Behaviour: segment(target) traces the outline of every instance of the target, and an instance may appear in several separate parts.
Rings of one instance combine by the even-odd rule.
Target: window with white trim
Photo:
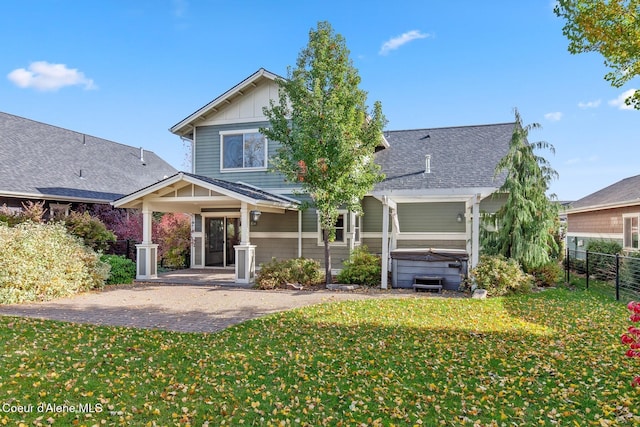
[[[639,242],[639,232],[640,214],[632,214],[628,215],[623,215],[623,232],[624,240],[623,245],[625,249],[631,249],[636,250],[640,249]]]
[[[267,167],[267,139],[256,129],[233,131],[220,131],[221,149],[221,171],[240,170],[265,170]]]
[[[341,210],[337,218],[335,225],[335,240],[330,244],[335,245],[346,245],[347,241],[346,240],[348,230],[347,227],[347,218],[348,212]],[[319,216],[319,214],[317,218],[318,224],[317,228],[318,230],[318,245],[323,245],[324,243],[323,234]]]

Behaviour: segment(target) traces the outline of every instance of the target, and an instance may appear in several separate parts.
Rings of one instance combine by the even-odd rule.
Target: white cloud
[[[387,55],[390,51],[395,50],[405,44],[417,39],[423,39],[429,37],[429,34],[422,33],[418,30],[412,30],[401,35],[390,39],[383,44],[379,52],[380,55]]]
[[[16,69],[12,71],[7,75],[8,79],[21,88],[33,88],[44,91],[55,91],[66,86],[73,86],[77,85],[82,86],[87,90],[96,88],[93,80],[88,78],[81,72],[76,69],[70,69],[64,64],[52,64],[45,61],[37,61],[30,64],[28,69],[22,68]]]
[[[615,99],[608,101],[608,104],[621,110],[632,110],[635,108],[631,105],[627,105],[624,101],[635,93],[636,89],[629,89],[621,94]]]
[[[580,102],[578,103],[578,107],[582,109],[595,108],[596,108],[601,104],[601,100],[599,99],[597,100],[585,102]]]
[[[558,121],[562,119],[563,113],[561,112],[550,112],[552,113],[547,113],[544,115],[545,119],[549,120],[550,121]]]

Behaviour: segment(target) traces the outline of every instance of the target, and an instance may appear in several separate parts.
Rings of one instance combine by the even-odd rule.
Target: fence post
[[[565,257],[566,269],[565,274],[566,282],[567,286],[570,282],[570,251],[568,247],[567,246],[566,253],[566,259]]]
[[[619,254],[616,254],[616,264],[615,268],[616,278],[616,300],[619,301],[620,299],[620,284],[619,265]]]
[[[586,256],[585,254],[586,276],[586,289],[590,288],[589,287],[589,250],[585,251]]]

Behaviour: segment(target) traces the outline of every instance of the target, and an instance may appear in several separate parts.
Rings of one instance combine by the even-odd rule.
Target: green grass
[[[119,328],[84,326],[22,318],[0,318],[0,404],[33,406],[33,412],[0,412],[0,425],[183,425],[310,425],[404,426],[409,425],[639,425],[640,391],[631,388],[630,381],[640,370],[637,360],[626,359],[619,338],[629,324],[625,305],[591,292],[556,289],[533,295],[485,300],[457,299],[385,299],[318,305],[253,320],[216,334],[187,334]],[[65,405],[64,411],[37,413],[38,403]],[[69,409],[88,404],[101,406],[102,412],[72,413]]]

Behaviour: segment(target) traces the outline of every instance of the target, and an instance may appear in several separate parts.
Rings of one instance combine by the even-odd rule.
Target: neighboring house
[[[278,101],[277,75],[261,69],[172,127],[171,132],[192,142],[193,169],[191,173],[181,172],[161,182],[135,192],[114,202],[115,207],[141,208],[146,219],[143,242],[138,249],[138,278],[155,278],[156,246],[151,235],[150,217],[154,211],[175,211],[192,213],[193,217],[192,267],[235,266],[237,281],[247,283],[254,281],[255,266],[272,258],[310,257],[324,262],[322,237],[316,212],[312,209],[300,210],[300,203],[306,196],[298,194],[296,183],[286,182],[282,175],[269,171],[270,158],[276,154],[279,142],[265,140],[258,128],[270,125],[262,110],[273,100]],[[336,240],[332,245],[333,266],[339,269],[353,247],[364,244],[383,257],[382,287],[387,287],[388,269],[393,268],[392,282],[396,286],[411,286],[415,274],[427,274],[443,276],[446,288],[456,288],[469,263],[477,263],[479,251],[480,211],[495,212],[504,199],[491,197],[504,181],[504,177],[493,178],[496,164],[506,154],[515,124],[502,124],[424,129],[385,132],[385,140],[378,148],[374,158],[386,176],[362,202],[364,214],[361,218],[346,210],[342,211],[336,225]]]
[[[589,240],[611,240],[619,242],[626,251],[640,251],[639,240],[640,202],[640,175],[624,179],[572,203],[571,208],[566,211],[568,224],[567,237],[567,247],[572,250],[585,250]]]
[[[78,204],[107,204],[142,187],[147,186],[174,174],[176,170],[152,152],[102,139],[9,114],[0,112],[0,206],[4,205],[13,210],[20,210],[25,201],[44,201],[50,216],[57,213],[66,214]]]

